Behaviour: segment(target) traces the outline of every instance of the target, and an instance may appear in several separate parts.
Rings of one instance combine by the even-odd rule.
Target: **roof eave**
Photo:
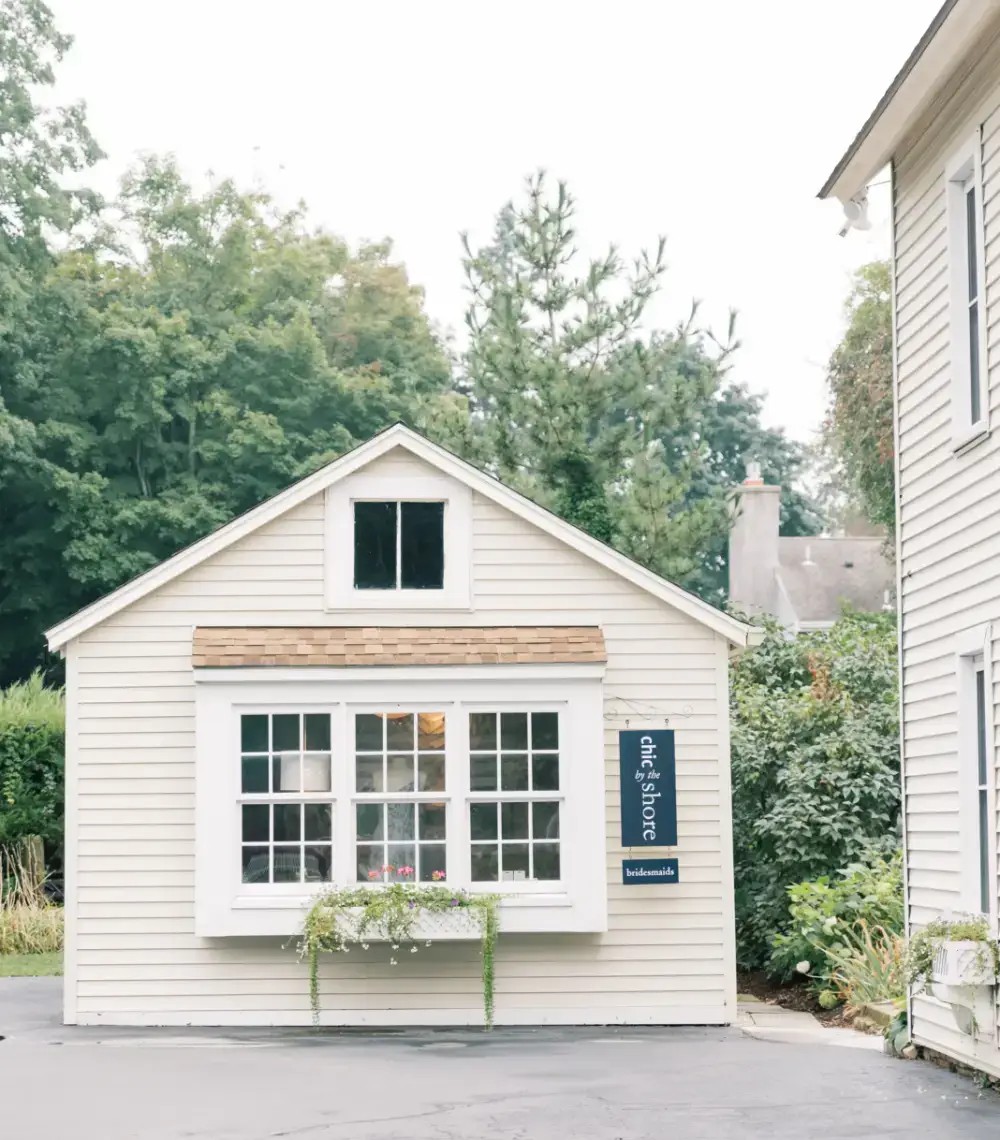
[[[600,563],[737,646],[747,646],[751,627],[663,578],[563,520],[556,515],[404,425],[396,424],[139,576],[45,632],[50,651],[58,651],[75,638],[276,517],[399,444],[583,554]]]
[[[820,199],[836,198],[846,203],[863,191],[870,180],[891,161],[904,137],[937,96],[943,84],[954,72],[1000,9],[1000,0],[946,0],[875,108],[818,193]]]

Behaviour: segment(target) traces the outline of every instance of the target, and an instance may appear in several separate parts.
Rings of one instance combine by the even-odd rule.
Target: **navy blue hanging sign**
[[[673,729],[655,730],[622,730],[619,734],[620,756],[621,810],[622,846],[626,848],[639,847],[668,847],[677,845],[675,735]]]
[[[623,860],[622,867],[622,882],[626,885],[674,883],[679,881],[678,859],[674,858],[657,859]]]

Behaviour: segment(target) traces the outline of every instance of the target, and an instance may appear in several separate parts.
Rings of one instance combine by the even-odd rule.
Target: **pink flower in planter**
[[[380,872],[376,870],[369,870],[368,875],[368,880],[374,880],[380,877]]]
[[[395,866],[390,864],[386,864],[381,867],[382,872],[387,873],[391,873],[395,870]]]
[[[442,870],[434,870],[431,877],[433,881],[443,881],[446,876],[445,872]]]
[[[414,870],[413,866],[403,865],[397,868],[397,873],[403,877],[409,877],[414,874]]]

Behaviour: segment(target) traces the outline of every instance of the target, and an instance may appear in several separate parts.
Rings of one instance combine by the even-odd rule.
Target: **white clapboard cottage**
[[[1000,646],[1000,160],[1000,6],[993,0],[947,0],[820,192],[843,203],[850,223],[863,220],[868,186],[889,164],[892,184],[893,293],[898,556],[907,911],[911,933],[935,919],[973,913],[985,915],[994,940],[997,933],[996,733]],[[975,996],[938,987],[911,1000],[910,1023],[915,1041],[1000,1076],[996,987],[977,985]],[[935,968],[949,973],[949,957],[940,958]]]
[[[83,1024],[306,1025],[311,1016],[305,967],[289,946],[313,894],[331,885],[382,882],[398,876],[502,895],[496,965],[496,1023],[728,1023],[735,1017],[735,978],[727,671],[732,650],[747,643],[748,628],[623,557],[405,427],[393,427],[57,626],[47,636],[68,667],[65,1020]],[[483,1019],[478,944],[439,936],[431,947],[392,966],[385,946],[322,957],[319,986],[325,1025],[478,1025]],[[631,771],[624,786],[629,816],[620,809],[619,732],[644,739],[634,770],[645,774],[650,734],[668,735],[676,756],[674,786],[643,802]]]

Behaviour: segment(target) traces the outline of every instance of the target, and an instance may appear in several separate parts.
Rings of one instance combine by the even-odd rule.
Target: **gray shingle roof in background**
[[[894,591],[894,568],[883,555],[884,539],[872,537],[820,538],[782,537],[779,541],[779,577],[799,622],[823,622],[836,620],[845,603],[862,611],[875,612],[884,609],[886,596]]]

